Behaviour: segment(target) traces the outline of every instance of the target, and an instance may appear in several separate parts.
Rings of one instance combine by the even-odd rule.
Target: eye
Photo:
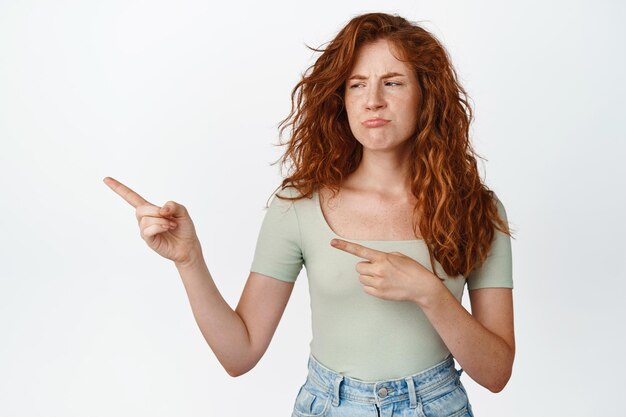
[[[364,85],[362,84],[354,84],[349,87],[351,88],[353,88]]]
[[[397,82],[391,81],[390,81],[385,84],[389,85],[390,84],[400,85],[402,84]]]

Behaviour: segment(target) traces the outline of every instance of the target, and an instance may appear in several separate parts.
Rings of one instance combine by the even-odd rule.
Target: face
[[[386,40],[382,39],[373,43],[362,45],[357,52],[356,60],[346,82],[344,99],[350,127],[354,137],[368,150],[390,150],[399,149],[415,132],[417,121],[417,107],[419,103],[419,89],[417,77],[409,65],[397,59],[392,53],[393,45]]]

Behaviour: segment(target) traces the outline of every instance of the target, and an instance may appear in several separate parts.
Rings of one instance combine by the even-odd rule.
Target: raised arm
[[[293,288],[293,284],[268,277],[255,272],[251,272],[240,299],[237,311],[233,310],[223,298],[215,284],[203,257],[201,245],[196,235],[193,223],[185,207],[171,200],[162,207],[154,205],[126,186],[110,177],[105,177],[104,183],[135,208],[141,236],[152,249],[162,256],[173,261],[179,272],[189,299],[193,314],[202,334],[220,363],[230,376],[237,376],[245,373],[256,365],[266,350],[277,327]]]

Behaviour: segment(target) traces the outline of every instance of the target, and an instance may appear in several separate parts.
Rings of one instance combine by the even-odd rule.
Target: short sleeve
[[[265,214],[257,240],[253,259],[250,271],[266,275],[287,282],[295,282],[303,266],[303,256],[301,246],[300,229],[294,201],[284,200],[274,196]],[[278,194],[291,197],[291,193],[288,188],[280,190]]]
[[[495,228],[495,234],[493,243],[488,256],[481,267],[472,271],[467,279],[467,284],[468,290],[483,288],[498,287],[513,288],[511,240],[510,236]],[[494,192],[499,215],[508,225],[508,220],[504,206]]]

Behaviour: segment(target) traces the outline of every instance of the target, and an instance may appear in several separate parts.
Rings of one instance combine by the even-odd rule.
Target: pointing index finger
[[[371,261],[375,261],[381,258],[384,253],[380,251],[352,242],[350,242],[340,239],[336,239],[331,240],[331,245],[334,247],[357,256]]]
[[[116,180],[110,177],[105,177],[103,181],[108,186],[116,193],[122,197],[126,201],[135,208],[141,205],[150,204],[150,203],[138,194],[128,187]]]

